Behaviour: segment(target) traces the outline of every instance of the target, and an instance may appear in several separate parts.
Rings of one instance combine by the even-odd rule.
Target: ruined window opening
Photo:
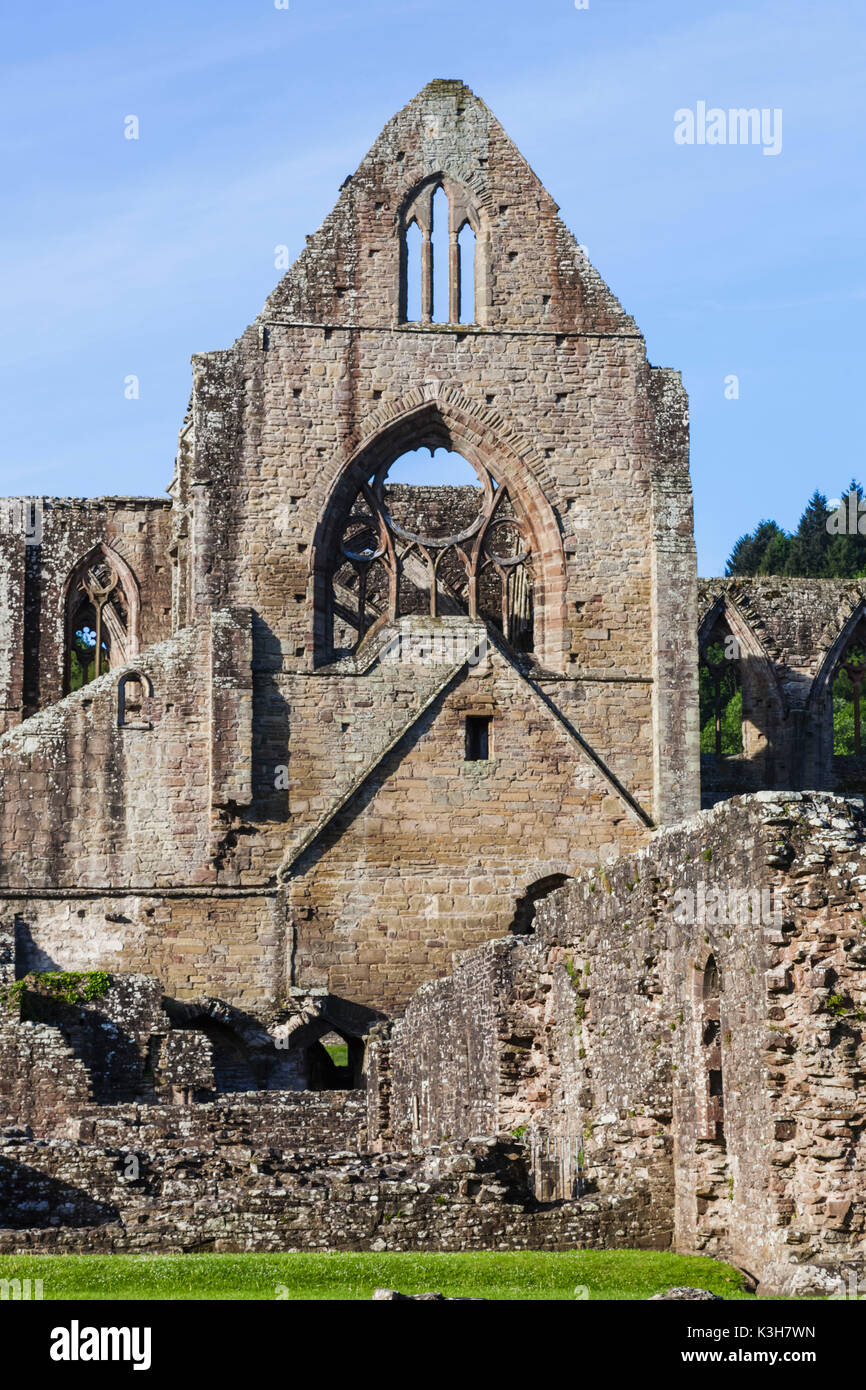
[[[71,693],[110,669],[110,639],[103,629],[100,613],[92,603],[81,606],[76,612],[67,657],[67,689]],[[97,660],[97,646],[100,652]]]
[[[431,322],[446,323],[453,320],[450,311],[451,278],[453,271],[449,234],[450,212],[448,198],[441,185],[434,194],[432,206],[431,250],[432,260],[432,297],[430,307]]]
[[[724,1118],[724,1087],[722,1053],[721,994],[721,979],[715,956],[710,956],[704,969],[701,992],[701,1072],[703,1076],[705,1113],[704,1138],[723,1145],[725,1141]]]
[[[152,728],[151,724],[145,717],[144,700],[152,696],[153,690],[152,684],[147,676],[138,671],[131,671],[124,674],[118,683],[117,701],[118,703],[117,720],[119,728]]]
[[[71,693],[127,660],[136,647],[136,622],[138,606],[134,580],[122,573],[122,560],[116,563],[105,547],[100,546],[72,572],[66,587],[65,612],[65,643],[63,673],[64,693]]]
[[[700,753],[718,756],[735,756],[743,753],[742,708],[742,685],[739,646],[724,620],[720,619],[713,628],[701,650],[699,667]]]
[[[424,183],[410,198],[403,211],[402,258],[400,297],[400,318],[407,323],[466,323],[476,321],[476,290],[479,280],[478,238],[479,222],[477,212],[468,190],[448,177],[439,176]]]
[[[336,555],[330,561],[331,633],[335,656],[352,654],[387,622],[415,614],[436,618],[462,615],[491,624],[516,651],[532,652],[534,637],[533,568],[528,528],[504,484],[500,484],[487,469],[433,443],[417,449],[381,466],[360,488],[344,516]]]
[[[414,218],[407,229],[405,246],[406,262],[406,298],[405,317],[408,322],[420,322],[422,317],[421,280],[422,246],[422,234],[417,222]]]
[[[475,715],[466,717],[465,735],[466,761],[485,761],[490,759],[492,721],[491,716],[479,716]]]
[[[832,682],[833,756],[860,756],[863,752],[862,722],[861,718],[863,681],[866,676],[866,634],[862,621],[845,648],[836,667]]]
[[[475,262],[477,241],[475,233],[468,221],[463,226],[458,237],[460,286],[460,304],[459,319],[460,323],[475,323]]]

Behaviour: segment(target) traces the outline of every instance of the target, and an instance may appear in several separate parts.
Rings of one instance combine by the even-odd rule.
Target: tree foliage
[[[752,532],[744,534],[734,544],[726,566],[726,575],[730,577],[764,575],[816,578],[854,578],[866,575],[866,505],[862,487],[853,479],[842,495],[840,508],[831,508],[825,495],[816,490],[808,502],[795,532],[789,534],[773,520],[761,520]]]

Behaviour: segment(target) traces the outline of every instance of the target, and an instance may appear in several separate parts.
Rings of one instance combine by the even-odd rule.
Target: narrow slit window
[[[491,732],[492,718],[487,716],[468,716],[466,720],[466,761],[474,762],[489,760],[490,756]]]
[[[407,322],[421,322],[422,316],[421,271],[422,249],[422,234],[417,221],[413,220],[406,232],[406,294],[405,317]]]
[[[486,294],[486,260],[482,249],[485,244],[478,209],[469,189],[444,175],[433,175],[422,182],[405,202],[402,213],[401,277],[399,291],[399,309],[402,322],[426,324],[475,323],[477,310],[476,287],[481,286],[481,300]]]
[[[443,188],[439,187],[434,194],[432,206],[432,323],[447,323],[451,320],[450,307],[451,249],[449,200]]]
[[[467,222],[463,227],[458,237],[459,257],[459,321],[463,324],[475,322],[475,271],[476,237],[471,225]]]

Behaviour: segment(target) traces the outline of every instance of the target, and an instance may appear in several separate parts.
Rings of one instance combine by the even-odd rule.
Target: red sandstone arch
[[[840,663],[859,626],[866,623],[866,600],[861,598],[855,605],[833,641],[825,653],[811,687],[808,699],[806,725],[809,731],[809,745],[806,750],[805,785],[821,788],[833,787],[833,704],[832,695],[833,681]]]
[[[750,747],[749,725],[763,733],[772,759],[777,755],[782,727],[786,717],[786,708],[773,663],[743,613],[729,594],[721,594],[706,612],[699,626],[698,641],[699,660],[703,657],[705,647],[718,621],[723,621],[738,643],[740,672],[743,694],[743,759],[754,758],[759,750],[754,745],[754,729]],[[765,785],[772,786],[778,770],[768,765],[764,779]],[[763,707],[765,711],[762,730],[756,712]]]
[[[124,665],[138,654],[140,639],[140,609],[141,605],[139,584],[132,569],[118,551],[103,542],[97,542],[71,569],[64,584],[61,599],[61,608],[63,627],[63,674],[64,686],[67,680],[68,655],[71,642],[72,598],[75,585],[88,568],[99,559],[105,559],[115,572],[122,590],[127,611],[127,621],[124,627],[108,604],[105,610],[106,627],[111,638],[110,659],[111,669]]]
[[[461,453],[471,464],[490,472],[498,483],[507,485],[510,496],[530,534],[533,555],[536,628],[535,655],[544,666],[562,672],[569,643],[566,625],[566,566],[561,534],[554,510],[539,479],[543,477],[550,491],[554,490],[539,455],[497,413],[471,402],[455,389],[434,383],[424,392],[417,390],[372,416],[363,438],[330,481],[310,554],[315,598],[315,652],[319,665],[331,659],[329,565],[338,543],[340,526],[361,484],[375,471],[392,463],[405,452],[424,447],[444,448]]]

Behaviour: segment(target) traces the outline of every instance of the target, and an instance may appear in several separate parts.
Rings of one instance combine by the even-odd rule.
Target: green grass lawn
[[[44,1300],[134,1299],[139,1300],[370,1300],[375,1287],[390,1287],[409,1294],[434,1290],[450,1295],[472,1295],[494,1300],[631,1300],[643,1300],[676,1284],[703,1287],[730,1299],[748,1298],[740,1274],[732,1267],[708,1258],[642,1251],[579,1251],[564,1253],[470,1253],[466,1254],[370,1253],[183,1255],[41,1255],[0,1257],[0,1279],[42,1279]]]

